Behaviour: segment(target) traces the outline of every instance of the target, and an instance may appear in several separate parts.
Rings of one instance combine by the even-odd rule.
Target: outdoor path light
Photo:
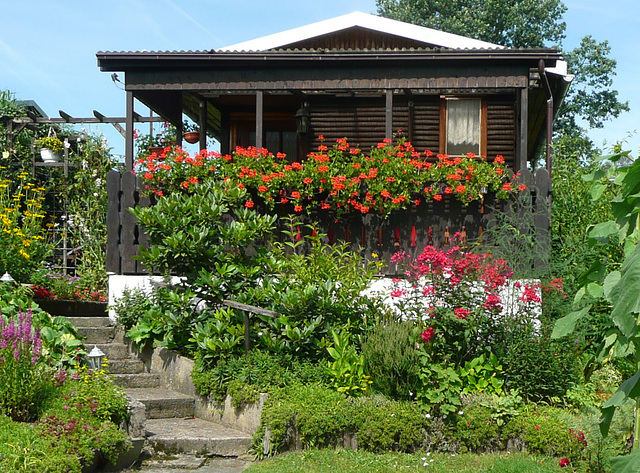
[[[104,352],[97,347],[95,344],[94,347],[87,357],[90,365],[93,370],[97,370],[101,369],[103,361],[106,356]]]

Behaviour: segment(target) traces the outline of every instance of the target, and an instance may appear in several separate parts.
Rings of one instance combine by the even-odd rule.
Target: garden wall
[[[308,223],[317,223],[317,232],[326,234],[325,240],[329,243],[346,241],[365,258],[385,262],[385,274],[395,274],[396,268],[390,262],[391,256],[398,251],[405,251],[412,256],[418,256],[427,245],[442,249],[453,245],[456,234],[462,239],[462,245],[474,243],[483,244],[483,234],[495,221],[497,213],[501,212],[511,215],[513,221],[533,219],[538,230],[535,235],[540,241],[539,248],[548,248],[548,235],[550,226],[551,180],[546,169],[538,169],[534,174],[528,170],[522,170],[520,181],[527,184],[527,190],[522,193],[517,206],[512,202],[499,202],[490,194],[465,206],[452,196],[445,196],[440,202],[433,200],[403,211],[397,211],[385,217],[372,214],[350,214],[339,217],[321,211],[300,217]],[[134,275],[147,274],[146,269],[132,257],[138,254],[139,247],[148,243],[148,239],[127,208],[153,205],[153,200],[141,193],[141,180],[130,173],[121,174],[113,170],[107,177],[108,197],[107,228],[108,230],[106,271],[121,275]],[[282,232],[294,230],[293,238],[300,238],[296,233],[310,231],[303,227],[286,228],[284,220],[278,219],[276,237],[283,241],[292,237]],[[547,251],[536,256],[535,265],[544,267],[547,263]],[[280,216],[288,215],[290,209],[284,206],[277,209]]]

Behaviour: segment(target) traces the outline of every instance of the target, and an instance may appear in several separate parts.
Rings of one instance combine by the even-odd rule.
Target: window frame
[[[447,139],[447,135],[448,103],[453,100],[472,99],[480,102],[480,139],[479,148],[480,156],[487,156],[487,100],[483,97],[464,95],[449,95],[447,96],[442,96],[440,104],[440,131],[439,150],[440,154],[446,154],[448,140]],[[450,155],[453,156],[467,156],[466,155]]]

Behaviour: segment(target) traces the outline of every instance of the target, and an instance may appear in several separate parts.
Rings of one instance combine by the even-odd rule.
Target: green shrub
[[[260,428],[254,437],[254,448],[259,452],[263,452],[263,439],[268,438],[268,450],[265,454],[276,454],[300,446],[304,448],[329,446],[334,447],[341,444],[344,433],[355,432],[356,416],[354,412],[354,405],[346,399],[344,395],[327,387],[311,384],[307,385],[298,384],[271,391],[263,410]]]
[[[426,432],[429,427],[429,422],[424,411],[413,403],[390,401],[381,403],[373,399],[364,399],[356,404],[359,419],[357,432],[358,446],[366,450],[378,453],[390,451],[405,452],[415,452],[425,447],[426,441]]]
[[[364,393],[368,390],[371,383],[370,376],[366,375],[364,369],[364,360],[362,355],[357,353],[354,346],[350,342],[351,334],[347,331],[331,332],[333,342],[326,348],[332,359],[328,364],[326,368],[330,379],[331,384],[338,392],[342,392],[349,396],[357,396]]]
[[[523,332],[515,334],[509,345],[509,350],[505,352],[501,360],[504,370],[503,375],[505,388],[517,390],[527,400],[536,401],[549,400],[563,397],[571,385],[579,381],[577,361],[572,349],[571,343],[566,341],[553,341],[547,336],[538,337],[529,333]]]
[[[588,443],[582,431],[573,428],[566,412],[561,409],[550,407],[534,407],[517,416],[505,429],[505,433],[508,438],[521,440],[529,452],[558,457],[568,457],[572,463],[578,463],[582,457],[582,452]]]
[[[123,292],[121,297],[117,299],[113,308],[118,318],[118,323],[127,331],[139,323],[154,305],[154,292],[150,292],[139,289],[132,289],[126,288]]]
[[[370,375],[374,391],[379,392],[390,398],[409,400],[415,397],[420,385],[419,372],[419,351],[416,347],[416,325],[412,322],[391,322],[386,324],[378,323],[368,334],[362,349],[365,365],[365,372]]]
[[[227,393],[228,384],[235,380],[252,387],[261,392],[268,392],[275,389],[299,383],[306,384],[328,385],[329,381],[324,365],[298,359],[289,354],[279,354],[252,350],[249,355],[225,359],[220,359],[212,366],[208,365],[198,353],[195,359],[194,368],[191,375],[198,393],[222,400]]]

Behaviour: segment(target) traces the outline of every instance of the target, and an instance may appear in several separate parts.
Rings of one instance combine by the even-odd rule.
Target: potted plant
[[[40,152],[43,162],[58,162],[60,153],[64,148],[62,141],[56,137],[45,137],[37,140],[37,144],[41,147]]]
[[[189,144],[194,144],[198,142],[200,137],[198,129],[195,124],[185,121],[183,125],[184,138]]]

